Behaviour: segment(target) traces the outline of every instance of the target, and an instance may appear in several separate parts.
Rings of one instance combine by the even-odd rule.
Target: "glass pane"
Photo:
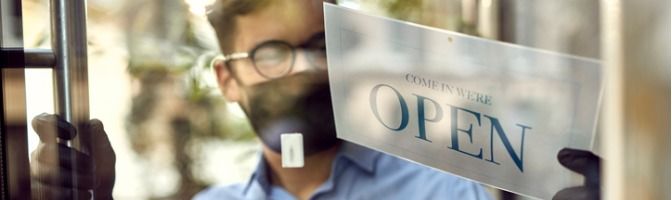
[[[218,196],[217,191],[228,194],[225,185],[238,185],[227,189],[239,192],[251,180],[257,186],[245,195],[265,197],[270,189],[276,194],[306,197],[320,190],[339,199],[351,196],[370,199],[382,193],[401,196],[417,194],[412,189],[422,186],[433,176],[436,181],[454,180],[469,188],[465,194],[503,199],[512,198],[507,193],[397,158],[354,144],[336,140],[326,70],[308,70],[271,80],[262,80],[258,74],[243,74],[234,78],[224,65],[210,66],[215,55],[250,51],[257,45],[269,40],[282,40],[296,48],[303,44],[315,34],[323,31],[322,1],[239,1],[242,5],[217,4],[218,0],[88,0],[87,4],[88,20],[87,35],[88,39],[89,91],[90,117],[101,120],[115,155],[113,198],[118,199],[190,199],[199,193],[207,198],[234,199],[238,196]],[[498,37],[489,29],[479,28],[477,15],[480,11],[475,1],[451,0],[409,1],[401,0],[377,1],[342,0],[339,5],[402,20],[484,37]],[[24,0],[24,34],[27,48],[50,48],[49,0]],[[28,122],[41,113],[54,113],[51,69],[26,70]],[[281,168],[281,133],[302,133],[305,162],[304,168]],[[390,163],[403,166],[381,172],[376,179],[365,179],[365,171]],[[323,59],[310,60],[307,56],[297,54],[294,69],[312,68],[313,62],[327,62]],[[280,186],[297,181],[311,181],[307,192]],[[104,153],[95,155],[99,169],[109,167],[112,156]],[[36,131],[29,127],[30,151],[37,149],[40,140]],[[398,169],[425,174],[395,177]],[[110,181],[109,174],[98,175],[99,181]],[[235,33],[230,19],[240,19]],[[403,181],[414,182],[407,187],[399,187]],[[325,182],[332,182],[334,187],[329,190]],[[250,77],[255,78],[254,85],[246,85],[250,82]],[[403,188],[399,190],[384,190],[380,188]],[[387,162],[377,165],[368,165],[375,162]],[[382,191],[370,192],[369,187]],[[429,195],[443,194],[430,191]],[[338,188],[356,188],[342,191]],[[530,7],[526,12],[536,11]]]

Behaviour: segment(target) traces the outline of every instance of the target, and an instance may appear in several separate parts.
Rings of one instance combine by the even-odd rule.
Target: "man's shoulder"
[[[219,185],[212,186],[198,193],[193,199],[196,200],[224,199],[244,199],[244,194],[243,190],[244,190],[246,184],[242,183],[235,183],[237,184]]]

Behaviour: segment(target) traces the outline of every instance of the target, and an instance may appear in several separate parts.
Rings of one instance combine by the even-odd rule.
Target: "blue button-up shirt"
[[[312,195],[310,199],[396,199],[404,200],[413,199],[457,199],[461,200],[474,199],[492,199],[479,184],[460,178],[450,174],[441,172],[403,160],[348,142],[344,142],[339,151],[332,166],[330,177]],[[193,198],[197,200],[226,199],[275,200],[297,199],[282,188],[271,184],[267,174],[269,170],[262,158],[256,170],[246,184],[237,184],[226,186],[217,186],[204,190]]]

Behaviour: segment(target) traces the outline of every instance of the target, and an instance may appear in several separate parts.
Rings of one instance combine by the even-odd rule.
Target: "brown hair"
[[[211,5],[207,16],[210,23],[213,27],[216,33],[222,53],[230,53],[232,50],[232,41],[236,31],[235,29],[236,25],[235,17],[241,15],[245,15],[262,8],[268,4],[271,0],[218,0],[212,5]]]

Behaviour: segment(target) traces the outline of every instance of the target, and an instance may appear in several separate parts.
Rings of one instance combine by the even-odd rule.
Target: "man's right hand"
[[[91,199],[90,191],[94,191],[94,199],[112,199],[112,191],[115,179],[115,167],[116,157],[101,122],[95,119],[88,122],[80,133],[69,123],[57,116],[44,113],[35,117],[31,120],[33,128],[40,138],[40,144],[31,154],[31,175],[32,195],[33,199]],[[89,155],[65,145],[62,141],[71,140],[79,134],[87,134],[91,137]]]

